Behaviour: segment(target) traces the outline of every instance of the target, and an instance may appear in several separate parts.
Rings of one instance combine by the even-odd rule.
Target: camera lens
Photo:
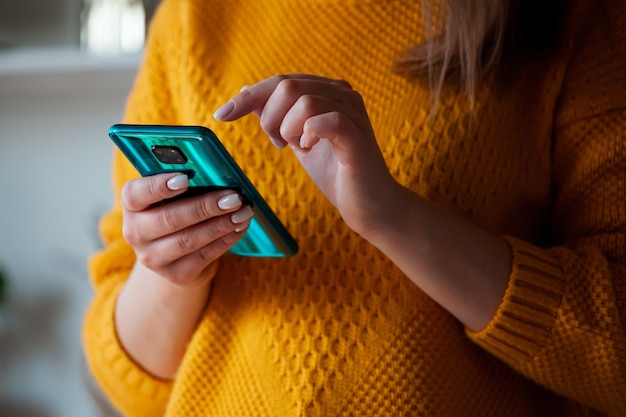
[[[151,150],[156,157],[161,162],[165,164],[184,164],[187,162],[187,158],[179,148],[174,146],[152,146]]]

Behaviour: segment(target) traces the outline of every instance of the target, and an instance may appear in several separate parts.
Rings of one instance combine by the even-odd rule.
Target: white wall
[[[109,126],[120,121],[126,96],[135,71],[133,67],[116,75],[116,82],[99,85],[97,75],[82,81],[82,88],[74,89],[65,87],[82,78],[80,74],[62,74],[57,77],[31,75],[26,78],[17,75],[0,77],[0,265],[6,270],[10,283],[7,303],[0,307],[0,416],[99,416],[94,400],[89,396],[83,376],[80,331],[83,312],[91,296],[86,269],[87,259],[100,245],[96,230],[98,217],[110,206],[112,199],[109,168],[112,147],[106,132]],[[18,86],[39,83],[50,88],[26,88]],[[85,88],[86,81],[94,84]]]

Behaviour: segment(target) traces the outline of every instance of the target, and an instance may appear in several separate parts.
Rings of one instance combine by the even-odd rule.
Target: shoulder
[[[569,18],[573,21],[576,28],[576,40],[592,39],[596,41],[605,43],[619,40],[623,40],[626,35],[626,0],[590,0],[583,2],[577,7],[572,7]]]
[[[566,71],[564,75],[560,100],[560,112],[557,112],[556,126],[570,124],[575,121],[607,113],[626,109],[626,83],[623,78],[626,73],[626,0],[589,0],[580,3],[569,11],[569,19],[564,40],[567,53]]]

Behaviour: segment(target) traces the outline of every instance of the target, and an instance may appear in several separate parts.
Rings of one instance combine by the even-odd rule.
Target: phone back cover
[[[208,188],[231,188],[241,192],[245,202],[251,203],[255,214],[245,235],[229,251],[240,256],[285,257],[297,254],[297,243],[230,155],[212,131],[208,128],[197,126],[117,125],[113,125],[109,131],[109,136],[142,176],[147,176],[165,172],[184,172],[190,175],[190,190],[204,190]],[[183,164],[165,164],[156,157],[151,149],[155,147],[177,147],[188,158]]]

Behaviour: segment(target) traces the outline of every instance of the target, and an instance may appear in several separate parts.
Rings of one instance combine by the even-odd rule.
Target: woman
[[[286,416],[299,415],[550,416],[625,415],[626,387],[626,216],[624,195],[626,100],[625,1],[557,3],[487,1],[483,2],[348,1],[164,1],[153,23],[145,58],[127,105],[126,123],[206,125],[215,131],[299,242],[300,254],[284,260],[235,257],[225,253],[243,234],[252,214],[238,195],[225,190],[156,207],[152,204],[187,190],[185,175],[168,174],[142,179],[118,153],[114,159],[114,180],[119,196],[114,209],[101,221],[105,249],[91,260],[91,272],[96,294],[85,319],[84,339],[91,370],[114,405],[126,415]]]

